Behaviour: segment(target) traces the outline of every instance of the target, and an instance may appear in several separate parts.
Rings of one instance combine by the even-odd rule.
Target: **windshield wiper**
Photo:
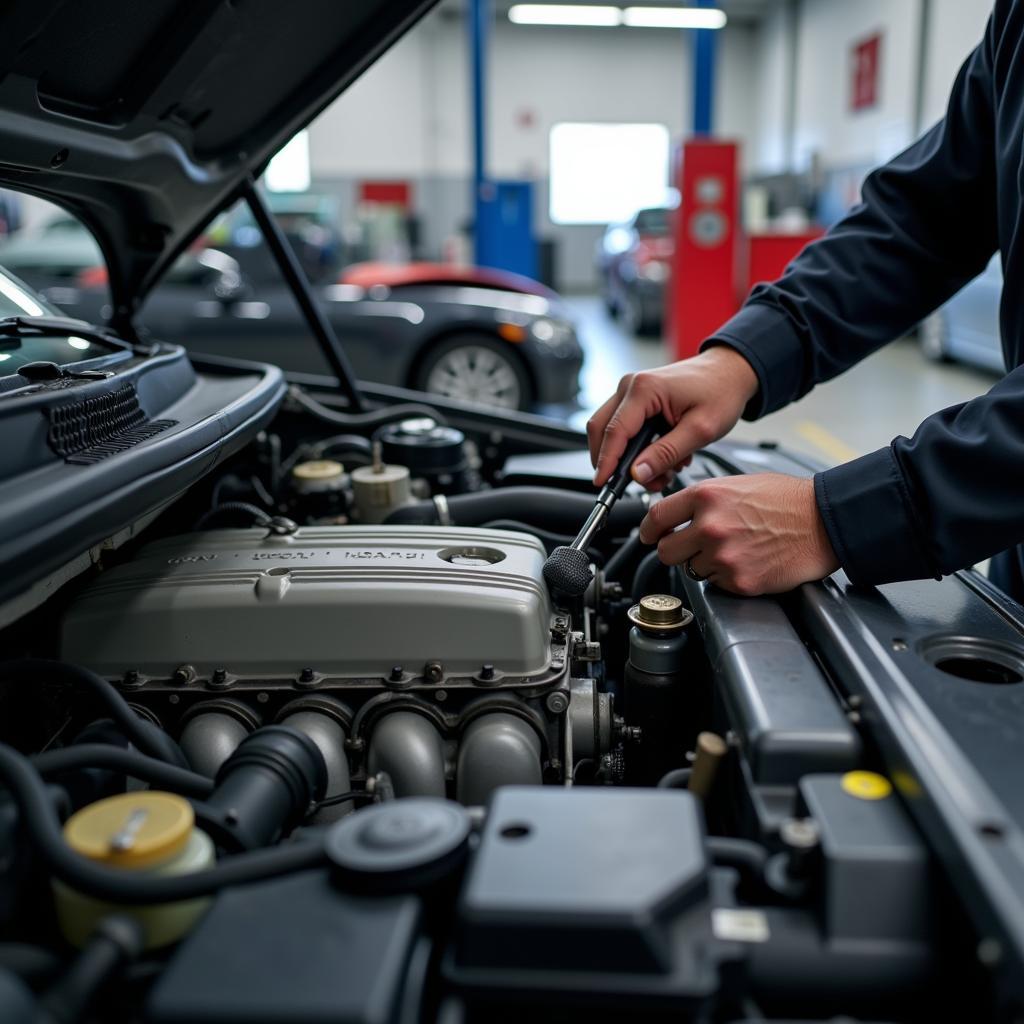
[[[61,317],[18,316],[0,317],[0,339],[42,336],[65,335],[81,336],[107,343],[120,341],[116,335],[107,328],[95,326],[85,321]],[[120,343],[128,347],[124,341]]]

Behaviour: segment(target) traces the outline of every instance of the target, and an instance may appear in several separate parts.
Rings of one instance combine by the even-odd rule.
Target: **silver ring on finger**
[[[709,578],[700,574],[693,568],[692,559],[687,559],[684,565],[684,570],[687,576],[692,580],[696,582],[703,582]]]

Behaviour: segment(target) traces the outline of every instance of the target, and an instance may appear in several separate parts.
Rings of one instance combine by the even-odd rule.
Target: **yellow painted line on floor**
[[[814,445],[836,463],[843,463],[859,457],[861,453],[855,450],[823,427],[812,421],[799,421],[796,426],[796,432],[807,441]]]

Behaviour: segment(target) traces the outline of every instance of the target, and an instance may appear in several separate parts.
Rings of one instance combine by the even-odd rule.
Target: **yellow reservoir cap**
[[[303,481],[317,481],[333,479],[342,475],[344,471],[343,464],[335,460],[323,459],[299,463],[292,469],[292,474],[295,479]]]
[[[142,791],[116,795],[86,806],[73,815],[64,826],[64,835],[67,842],[76,852],[106,865],[128,869],[142,869],[167,861],[182,852],[188,844],[194,825],[194,812],[187,800],[174,794],[157,791]]]
[[[892,791],[892,784],[884,777],[876,773],[868,771],[852,771],[843,775],[841,781],[842,788],[847,794],[862,800],[880,800],[889,796]]]

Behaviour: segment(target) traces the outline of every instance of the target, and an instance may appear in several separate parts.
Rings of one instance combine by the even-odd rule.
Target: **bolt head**
[[[555,691],[548,695],[546,701],[546,705],[549,711],[554,714],[561,714],[567,710],[569,703],[567,696],[562,691]]]

